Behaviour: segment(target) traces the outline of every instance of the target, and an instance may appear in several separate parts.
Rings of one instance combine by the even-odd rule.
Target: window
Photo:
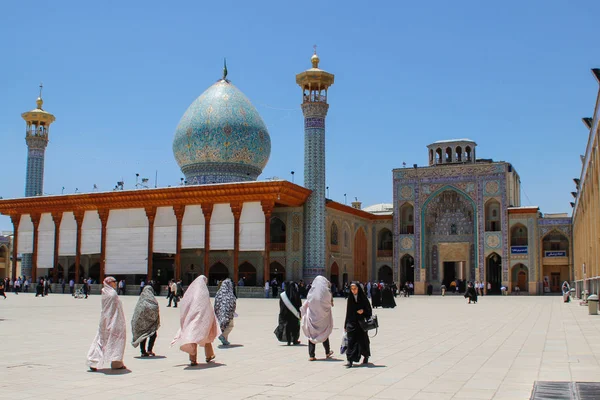
[[[337,225],[334,221],[331,226],[330,244],[333,245],[338,245],[338,230]]]
[[[496,200],[492,199],[487,202],[485,206],[485,231],[501,231],[500,216],[500,203]]]

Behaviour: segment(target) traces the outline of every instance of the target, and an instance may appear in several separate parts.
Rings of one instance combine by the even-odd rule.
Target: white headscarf
[[[328,339],[333,329],[332,302],[332,295],[330,291],[330,284],[328,280],[322,276],[317,276],[313,282],[306,301],[301,307],[302,321],[302,329],[305,336],[313,343],[321,343]]]
[[[99,326],[97,334],[88,352],[87,359],[87,365],[94,368],[101,368],[105,363],[109,363],[113,361],[122,361],[125,349],[126,341],[126,322],[121,301],[115,289],[110,286],[110,282],[116,282],[115,278],[111,277],[106,277],[103,283],[101,304],[102,306]]]
[[[203,274],[194,280],[187,290],[180,304],[180,328],[177,333],[171,344],[180,341],[180,349],[190,354],[196,354],[196,346],[199,345],[203,346],[208,343],[212,343],[216,337],[220,335],[221,331],[211,303],[208,288],[206,284],[207,279]]]

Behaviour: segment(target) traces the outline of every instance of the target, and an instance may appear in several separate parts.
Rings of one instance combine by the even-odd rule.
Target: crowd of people
[[[218,338],[223,346],[230,346],[229,336],[234,327],[237,299],[233,282],[229,278],[219,282],[218,290],[212,306],[206,276],[198,276],[184,293],[179,282],[172,281],[169,287],[169,301],[180,302],[180,327],[170,345],[178,344],[180,350],[188,355],[190,366],[198,365],[198,348],[203,348],[206,363],[210,363],[216,358],[212,343]],[[300,329],[308,340],[309,361],[316,361],[317,344],[323,344],[326,359],[334,355],[329,339],[333,331],[333,296],[331,283],[321,275],[305,288],[306,294],[303,302],[299,283],[285,282],[279,295],[279,306],[278,325],[274,333],[279,341],[292,345],[300,345]],[[100,319],[98,330],[88,352],[87,364],[91,371],[95,371],[107,364],[113,369],[126,369],[123,358],[126,344],[126,320],[119,294],[120,282],[109,276],[103,282]],[[363,359],[362,364],[368,364],[371,356],[367,322],[373,313],[365,286],[357,282],[349,284],[350,293],[347,299],[346,317],[344,323],[344,350],[347,360],[347,368]],[[131,343],[134,347],[140,347],[141,357],[155,357],[154,348],[160,324],[160,312],[153,285],[143,285],[131,322],[133,336]]]

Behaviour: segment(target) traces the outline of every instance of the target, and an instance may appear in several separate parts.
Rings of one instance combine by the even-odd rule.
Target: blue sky
[[[23,196],[26,157],[25,126],[19,114],[35,107],[39,82],[44,82],[44,108],[56,115],[46,156],[45,193],[90,191],[95,183],[102,190],[109,190],[122,178],[129,189],[134,186],[136,173],[153,181],[157,169],[159,186],[176,185],[182,177],[171,150],[175,127],[191,102],[220,77],[223,57],[227,57],[230,80],[249,97],[267,124],[272,140],[272,155],[261,179],[274,176],[289,179],[295,170],[295,182],[303,183],[303,127],[300,90],[295,83],[295,74],[309,67],[313,44],[317,44],[322,67],[337,76],[329,95],[330,108],[327,123],[327,177],[331,198],[342,202],[357,197],[365,205],[392,200],[392,168],[427,163],[426,144],[443,139],[467,137],[478,142],[478,157],[512,162],[522,178],[523,205],[539,205],[543,212],[570,212],[572,178],[579,176],[588,133],[579,119],[592,115],[599,88],[589,69],[600,66],[600,43],[597,32],[598,1],[436,1],[420,2],[330,2],[234,1],[224,2],[172,1],[39,2],[7,1],[0,6],[0,137],[3,170],[0,197]],[[0,217],[0,229],[12,229],[8,217]]]

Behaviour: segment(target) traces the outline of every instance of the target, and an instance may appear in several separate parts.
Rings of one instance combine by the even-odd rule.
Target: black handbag
[[[372,315],[369,319],[360,318],[358,321],[360,326],[363,331],[367,332],[371,330],[376,330],[376,334],[373,337],[377,336],[379,324],[378,323],[378,319],[377,315]]]

